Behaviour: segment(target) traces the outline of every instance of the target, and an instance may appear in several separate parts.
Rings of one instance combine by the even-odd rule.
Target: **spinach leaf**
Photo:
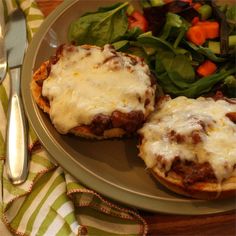
[[[148,56],[143,48],[138,45],[135,43],[130,42],[130,43],[129,47],[125,50],[121,50],[129,54],[132,54],[141,58],[143,58],[146,63],[149,64],[149,60]]]
[[[236,68],[233,68],[227,71],[221,72],[202,78],[191,84],[190,83],[188,88],[186,88],[182,89],[175,85],[170,78],[167,72],[163,73],[164,74],[158,75],[156,72],[156,75],[160,84],[164,91],[166,93],[170,94],[174,96],[184,96],[188,97],[195,98],[201,95],[210,91],[213,87],[215,85],[219,82],[220,82],[224,81],[226,77],[235,73],[236,72]]]
[[[105,12],[118,8],[121,4],[122,3],[118,2],[113,5],[100,7],[98,9],[99,12]]]
[[[173,96],[184,95],[183,93],[182,95],[182,90],[184,90],[179,88],[173,83],[172,82],[167,72],[165,72],[161,74],[158,74],[156,71],[156,75],[158,82],[158,83],[162,88],[164,92],[164,93],[169,94]]]
[[[142,45],[146,46],[151,47],[157,50],[157,52],[163,50],[161,49],[165,49],[170,50],[174,52],[174,49],[171,44],[164,40],[160,38],[151,35],[141,34],[137,39],[137,41],[141,43]]]
[[[112,45],[114,46],[115,50],[122,50],[122,48],[126,47],[129,43],[129,41],[127,40],[119,40],[121,41],[114,42]]]
[[[170,78],[173,83],[177,86],[181,88],[184,88],[189,87],[189,83],[193,82],[195,78],[195,73],[190,61],[185,55],[181,54],[179,54],[175,55],[173,52],[169,51],[163,51],[156,54],[156,71],[159,73],[166,71]]]
[[[136,28],[128,29],[125,34],[114,42],[112,44],[115,48],[117,50],[121,50],[128,47],[126,46],[129,46],[130,42],[131,41],[136,41],[137,37],[143,33],[143,31],[138,27],[134,27]]]
[[[152,66],[150,64],[151,57],[147,54],[144,48],[140,42],[136,41],[128,41],[128,43],[121,48],[120,47],[120,51],[137,56],[143,59],[148,64],[149,64],[151,70],[152,68]],[[112,44],[116,46],[116,43]],[[119,42],[122,44],[122,41]]]
[[[225,58],[219,57],[214,54],[210,49],[200,46],[197,46],[187,41],[183,42],[190,48],[196,52],[201,54],[205,56],[212,61],[217,62],[225,62],[226,60]]]
[[[191,86],[191,82],[189,81],[184,80],[182,76],[176,71],[172,70],[174,71],[169,71],[167,72],[170,79],[174,85],[181,89],[186,89],[190,87]]]
[[[70,25],[68,36],[70,42],[74,41],[77,45],[86,44],[92,44],[102,46],[108,43],[111,43],[122,37],[126,32],[128,28],[128,20],[126,14],[126,10],[129,3],[125,1],[124,3],[120,3],[109,7],[103,8],[95,12],[85,14],[75,21]]]
[[[170,73],[174,74],[174,73],[178,75],[178,78],[174,79],[178,81],[181,77],[181,81],[182,80],[189,83],[189,82],[193,82],[195,78],[195,73],[190,61],[185,55],[179,54],[172,58],[171,63],[168,64],[168,66],[166,66],[167,71],[170,75]]]
[[[175,48],[167,41],[158,37],[153,36],[148,32],[141,34],[137,39],[137,41],[141,43],[144,46],[142,47],[146,47],[154,49],[157,53],[160,51],[164,50],[168,50],[172,51],[175,55],[180,54],[184,54],[188,55],[189,53],[186,49],[182,48],[179,47]]]
[[[121,37],[121,39],[132,40],[134,40],[132,41],[136,40],[139,35],[143,34],[143,32],[139,27],[135,27],[131,29],[128,29],[126,33]]]

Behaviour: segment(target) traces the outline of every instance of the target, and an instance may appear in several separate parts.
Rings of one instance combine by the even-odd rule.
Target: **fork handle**
[[[27,130],[28,130],[22,102],[21,97],[20,90],[20,86],[21,66],[16,68],[10,69],[11,85],[11,89],[9,101],[8,114],[8,121],[6,141],[6,162],[7,174],[10,181],[14,184],[18,184],[22,183],[26,180],[28,172],[28,151],[27,147],[28,145],[27,140],[28,134]]]

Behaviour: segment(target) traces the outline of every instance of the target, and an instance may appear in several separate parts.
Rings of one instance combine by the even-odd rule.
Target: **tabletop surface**
[[[225,235],[229,236],[232,235],[236,235],[236,211],[234,211],[218,214],[213,215],[197,216],[192,216],[170,215],[158,213],[152,213],[140,211],[141,216],[143,216],[147,222],[149,226],[149,235],[173,235],[177,236],[179,235],[184,236],[207,235],[216,236]],[[46,16],[62,2],[62,0],[36,0],[40,9],[41,9],[45,16]]]

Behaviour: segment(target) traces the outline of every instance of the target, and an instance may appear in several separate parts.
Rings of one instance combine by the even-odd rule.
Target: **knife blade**
[[[2,14],[0,17],[0,83],[2,82],[6,75],[7,68],[6,55],[6,51],[4,47],[4,31],[5,33],[4,24],[4,20]]]
[[[27,123],[25,117],[20,91],[21,68],[23,61],[24,55],[27,44],[26,22],[24,14],[19,8],[10,15],[8,23],[9,27],[6,36],[6,41],[7,58],[10,76],[11,86],[8,111],[8,122],[6,140],[6,165],[7,173],[8,177],[13,184],[18,184],[22,183],[26,180],[28,172],[28,166],[27,131]]]

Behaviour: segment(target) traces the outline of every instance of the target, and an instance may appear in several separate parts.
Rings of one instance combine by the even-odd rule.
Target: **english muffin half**
[[[150,113],[154,110],[156,85],[147,64],[139,57],[116,51],[111,45],[106,45],[102,47],[87,45],[78,46],[70,45],[63,45],[58,48],[55,56],[43,63],[38,70],[34,73],[31,88],[32,94],[39,107],[45,112],[49,114],[52,123],[60,134],[72,133],[78,136],[100,139],[116,137],[121,137],[125,135],[132,135],[142,126]]]
[[[231,197],[236,195],[236,100],[224,99],[215,100],[212,98],[207,98],[201,97],[197,99],[191,99],[184,97],[179,97],[172,99],[169,97],[165,97],[158,102],[157,109],[150,117],[150,118],[138,132],[140,136],[139,155],[144,161],[147,167],[156,178],[161,183],[171,190],[177,193],[195,198],[204,199],[210,199]]]

